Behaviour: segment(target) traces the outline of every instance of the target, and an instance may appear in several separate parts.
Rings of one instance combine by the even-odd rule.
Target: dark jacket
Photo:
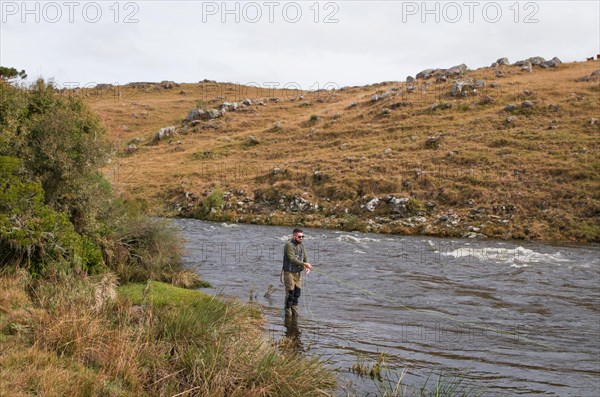
[[[304,263],[309,261],[303,244],[301,243],[297,243],[292,239],[286,243],[284,247],[283,264],[283,270],[286,271],[297,272],[301,272],[304,268]]]

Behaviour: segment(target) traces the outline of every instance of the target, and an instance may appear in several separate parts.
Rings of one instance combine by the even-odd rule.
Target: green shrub
[[[365,232],[366,230],[366,225],[358,216],[351,214],[347,214],[344,220],[343,229],[347,231],[356,231]]]
[[[60,271],[77,270],[87,271],[91,268],[98,272],[105,266],[98,247],[88,238],[83,237],[76,232],[67,215],[56,211],[44,204],[43,189],[39,183],[27,181],[21,160],[13,157],[0,156],[0,244],[3,254],[0,264],[13,263],[25,264],[33,274],[44,274],[50,265],[59,265]]]
[[[201,219],[209,219],[212,211],[214,210],[221,209],[224,204],[223,194],[219,189],[215,189],[202,203],[202,205],[193,212],[192,215],[194,218]]]
[[[406,207],[410,215],[415,215],[423,211],[425,211],[425,206],[423,202],[417,198],[411,197],[408,202],[407,201]]]
[[[169,279],[174,271],[181,271],[180,258],[182,245],[176,231],[162,222],[152,220],[141,215],[140,210],[116,198],[109,183],[99,171],[111,154],[100,119],[77,97],[56,94],[54,85],[39,80],[26,91],[4,83],[0,84],[0,201],[0,266],[19,265],[26,267],[34,274],[45,275],[48,271],[97,273],[111,267],[123,280],[157,278]]]

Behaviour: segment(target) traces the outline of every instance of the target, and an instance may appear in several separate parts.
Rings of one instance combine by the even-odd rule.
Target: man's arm
[[[308,275],[312,269],[312,265],[309,262],[308,255],[307,255],[305,247],[303,247],[304,261],[305,264],[304,268],[306,272],[306,275]]]

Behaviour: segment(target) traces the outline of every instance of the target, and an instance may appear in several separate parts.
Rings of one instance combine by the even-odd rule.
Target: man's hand
[[[310,263],[306,262],[307,263],[304,263],[306,275],[308,275],[312,269],[312,265]]]

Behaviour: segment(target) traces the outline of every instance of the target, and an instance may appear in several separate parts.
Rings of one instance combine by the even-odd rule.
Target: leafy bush
[[[26,91],[0,81],[0,201],[0,266],[11,265],[26,266],[33,274],[44,275],[49,271],[97,273],[110,266],[124,280],[169,279],[174,271],[180,271],[181,242],[175,230],[163,223],[143,217],[138,209],[116,198],[109,183],[98,170],[109,158],[111,151],[98,117],[77,97],[56,94],[53,84],[39,80]]]
[[[39,183],[26,181],[23,177],[24,171],[20,160],[14,157],[0,156],[0,245],[3,255],[0,259],[4,262],[25,263],[35,275],[46,272],[48,264],[60,265],[77,270],[90,271],[99,271],[105,266],[99,248],[89,238],[83,237],[77,233],[65,214],[56,211],[44,204],[43,189]]]
[[[202,203],[202,205],[193,212],[193,217],[200,219],[205,219],[209,218],[212,211],[219,209],[224,205],[223,194],[219,189],[215,189]]]

